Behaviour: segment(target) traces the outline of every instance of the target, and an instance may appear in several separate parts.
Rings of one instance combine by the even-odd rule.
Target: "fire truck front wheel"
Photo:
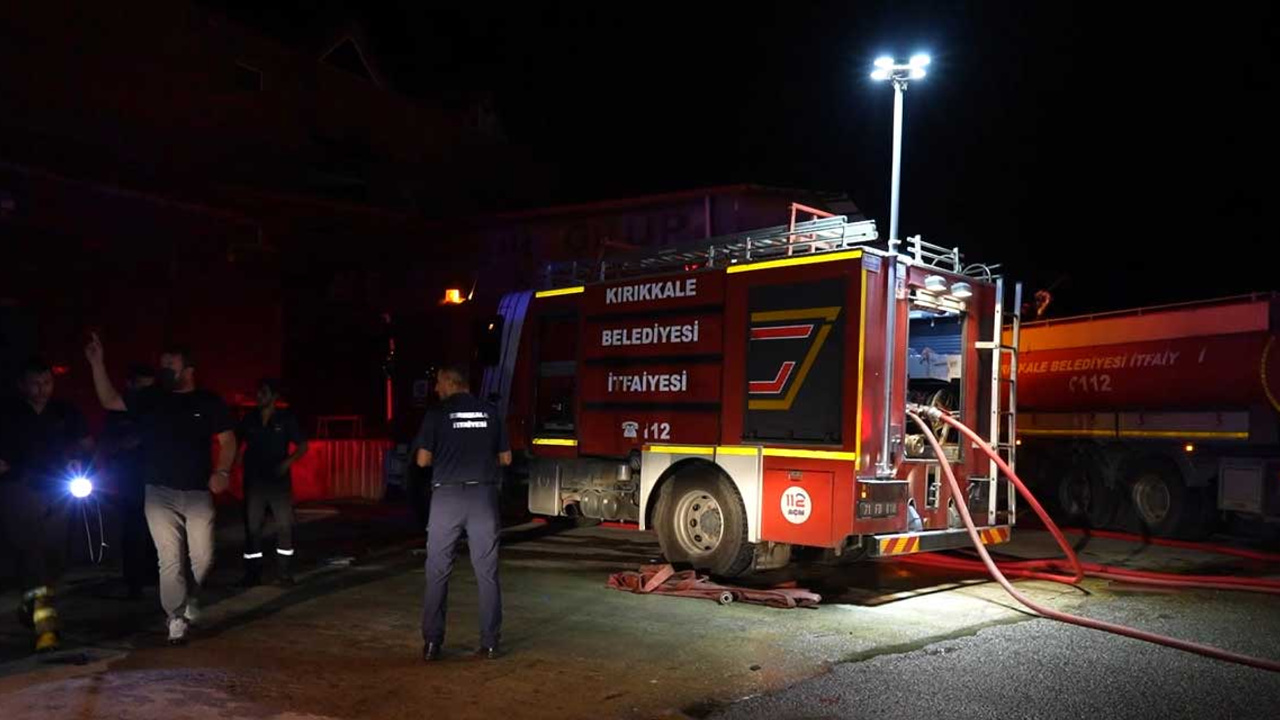
[[[744,574],[752,565],[754,547],[748,542],[745,508],[738,492],[730,480],[710,469],[701,469],[681,474],[662,485],[655,511],[657,536],[664,555],[672,563],[686,563],[717,576],[732,577]]]

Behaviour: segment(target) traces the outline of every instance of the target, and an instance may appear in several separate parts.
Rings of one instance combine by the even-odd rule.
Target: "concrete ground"
[[[464,718],[913,717],[922,715],[1078,717],[1081,710],[1138,718],[1144,708],[1175,716],[1271,717],[1280,695],[1280,676],[1032,617],[991,581],[890,562],[800,569],[791,576],[825,597],[820,608],[785,610],[682,598],[633,595],[606,588],[608,575],[658,560],[653,536],[620,529],[523,526],[508,529],[502,550],[506,656],[494,662],[465,657],[476,641],[475,585],[464,555],[455,569],[445,661],[427,667],[420,660],[419,616],[423,577],[414,529],[403,513],[359,505],[311,508],[298,545],[311,557],[298,587],[228,588],[238,569],[234,563],[219,565],[206,618],[185,647],[167,647],[155,596],[137,604],[114,598],[114,581],[83,574],[64,604],[70,647],[55,657],[31,658],[21,646],[26,637],[9,616],[0,616],[0,717],[10,720],[69,718]],[[1206,591],[1149,591],[1089,579],[1078,589],[1034,580],[1017,583],[1033,599],[1056,607],[1280,659],[1280,613],[1273,612],[1274,596]],[[1218,571],[1225,567],[1221,556],[1093,539],[1084,559],[1156,569]],[[1027,529],[1006,549],[1027,556],[1052,553],[1046,534]]]

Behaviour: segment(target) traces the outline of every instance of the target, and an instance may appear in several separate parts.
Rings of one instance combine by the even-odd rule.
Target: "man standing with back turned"
[[[417,466],[433,468],[433,497],[430,510],[425,595],[422,625],[424,642],[423,657],[425,661],[439,660],[445,632],[447,591],[457,542],[464,529],[479,592],[480,646],[477,655],[488,660],[498,658],[501,620],[501,595],[498,577],[499,517],[499,487],[503,467],[512,463],[507,434],[495,408],[469,394],[466,369],[446,366],[437,376],[436,392],[442,403],[425,416],[414,444]]]
[[[127,411],[138,418],[144,462],[145,512],[148,526],[158,553],[161,603],[168,617],[168,637],[171,645],[185,642],[188,625],[199,618],[198,592],[213,564],[215,508],[212,494],[226,491],[236,450],[232,419],[226,403],[214,393],[196,388],[194,363],[188,350],[172,347],[160,354],[159,386],[142,388],[123,399],[112,385],[105,369],[102,345],[95,333],[86,349],[99,401],[107,411]],[[184,549],[189,557],[196,588],[187,588]],[[211,459],[211,439],[216,437],[219,447],[216,468]]]

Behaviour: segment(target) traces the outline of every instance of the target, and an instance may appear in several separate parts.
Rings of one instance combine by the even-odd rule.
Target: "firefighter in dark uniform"
[[[248,446],[243,458],[245,534],[245,574],[240,583],[243,587],[260,584],[263,555],[261,537],[267,510],[271,511],[277,531],[276,553],[279,570],[278,580],[283,584],[292,584],[291,559],[294,554],[293,535],[294,518],[291,475],[291,466],[307,452],[307,442],[294,415],[287,409],[277,407],[280,394],[279,382],[273,379],[262,379],[257,390],[257,406],[242,419],[237,429],[238,441]]]
[[[39,359],[27,362],[18,381],[19,397],[0,403],[0,528],[18,563],[21,597],[19,620],[35,632],[35,650],[42,653],[59,649],[59,619],[53,603],[55,585],[66,566],[69,525],[75,501],[69,490],[71,480],[83,471],[92,455],[93,442],[82,414],[73,406],[53,397],[54,381],[51,367]]]
[[[477,655],[488,660],[498,658],[501,621],[501,594],[498,577],[499,519],[499,496],[502,468],[511,463],[511,454],[504,427],[495,407],[472,396],[468,391],[468,380],[465,368],[447,367],[438,372],[435,390],[442,403],[426,414],[414,443],[416,465],[432,468],[432,497],[428,526],[425,597],[422,624],[424,642],[423,659],[432,662],[440,657],[446,626],[446,598],[457,543],[464,530],[479,593],[480,645]]]

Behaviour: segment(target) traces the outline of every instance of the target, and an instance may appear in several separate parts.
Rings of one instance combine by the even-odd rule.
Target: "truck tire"
[[[1106,528],[1113,522],[1119,504],[1117,493],[1102,480],[1101,473],[1087,460],[1078,457],[1067,469],[1057,486],[1056,502],[1060,513],[1059,522],[1071,525],[1081,525],[1092,528]]]
[[[687,563],[693,567],[721,577],[736,577],[751,570],[755,547],[748,541],[745,509],[739,494],[730,480],[709,468],[682,474],[663,484],[655,511],[657,536],[664,556],[671,563]]]
[[[1207,534],[1212,514],[1205,511],[1204,503],[1213,501],[1207,493],[1187,486],[1181,473],[1174,463],[1164,458],[1151,458],[1138,464],[1130,476],[1127,489],[1136,531],[1160,537],[1196,539]]]

